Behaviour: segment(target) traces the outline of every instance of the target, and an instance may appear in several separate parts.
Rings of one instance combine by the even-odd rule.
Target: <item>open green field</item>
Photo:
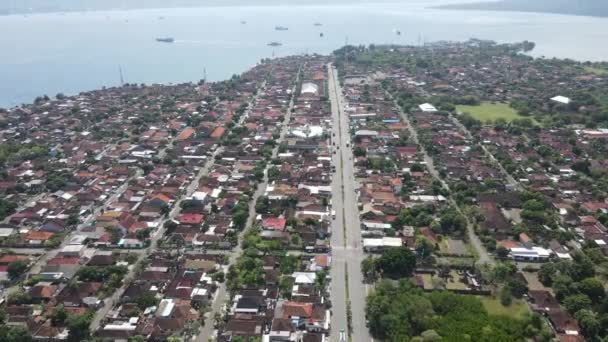
[[[507,306],[502,305],[499,299],[495,298],[485,297],[479,297],[485,309],[492,315],[499,315],[511,317],[516,319],[520,319],[529,311],[526,303],[522,300],[518,299],[514,299],[511,305]]]
[[[488,120],[493,121],[500,118],[504,119],[508,122],[512,121],[516,119],[524,118],[516,112],[517,111],[510,107],[509,104],[503,103],[494,103],[484,102],[477,106],[461,105],[457,105],[456,109],[461,112],[470,114],[474,118],[484,123],[488,121]]]
[[[589,73],[592,73],[598,75],[608,75],[608,69],[599,68],[591,67],[584,67],[584,70]]]

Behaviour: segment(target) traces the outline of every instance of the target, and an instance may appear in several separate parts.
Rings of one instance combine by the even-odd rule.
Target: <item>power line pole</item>
[[[119,64],[119,71],[120,81],[120,85],[121,87],[125,84],[123,74],[122,68]]]

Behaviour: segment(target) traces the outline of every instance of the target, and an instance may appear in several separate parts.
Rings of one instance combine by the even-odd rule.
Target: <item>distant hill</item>
[[[449,9],[489,10],[504,11],[516,11],[531,12],[550,13],[587,16],[608,17],[608,0],[503,0],[496,2],[485,2],[444,5],[436,8]]]

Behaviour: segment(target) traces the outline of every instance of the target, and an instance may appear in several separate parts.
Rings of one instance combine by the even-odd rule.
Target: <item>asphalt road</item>
[[[372,340],[366,325],[365,316],[365,303],[367,292],[367,287],[363,282],[363,276],[361,270],[361,262],[365,257],[362,247],[357,192],[358,186],[354,177],[353,156],[350,143],[349,118],[344,112],[344,104],[336,70],[331,65],[329,69],[329,97],[331,102],[332,120],[332,146],[335,141],[336,147],[331,147],[337,152],[333,155],[333,162],[336,168],[332,181],[332,201],[336,216],[332,226],[332,236],[331,240],[332,250],[331,288],[332,318],[331,334],[334,341],[338,341],[342,329],[347,330],[347,302],[351,301],[352,327],[351,337],[353,342],[366,342]]]

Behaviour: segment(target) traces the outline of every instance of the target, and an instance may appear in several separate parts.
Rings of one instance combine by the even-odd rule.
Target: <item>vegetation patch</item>
[[[524,301],[519,299],[513,300],[510,305],[506,306],[501,303],[499,299],[495,298],[485,297],[481,297],[480,299],[485,309],[490,315],[505,316],[516,319],[523,319],[529,311]]]
[[[503,119],[509,122],[518,119],[524,118],[514,109],[505,103],[494,103],[484,102],[479,105],[457,105],[456,109],[461,112],[470,114],[474,118],[483,122],[491,121],[493,122],[498,119]]]
[[[445,291],[435,291],[426,293],[416,287],[408,280],[403,279],[397,283],[382,280],[377,286],[374,292],[367,298],[366,316],[371,334],[376,338],[387,342],[408,341],[485,341],[489,342],[508,341],[524,341],[528,340],[545,341],[550,339],[551,333],[545,328],[541,317],[536,314],[527,315],[522,319],[516,319],[511,316],[495,315],[488,312],[478,297],[467,295],[459,295]]]
[[[608,69],[601,68],[595,67],[585,66],[587,67],[584,67],[585,72],[586,72],[598,75],[608,75]]]

